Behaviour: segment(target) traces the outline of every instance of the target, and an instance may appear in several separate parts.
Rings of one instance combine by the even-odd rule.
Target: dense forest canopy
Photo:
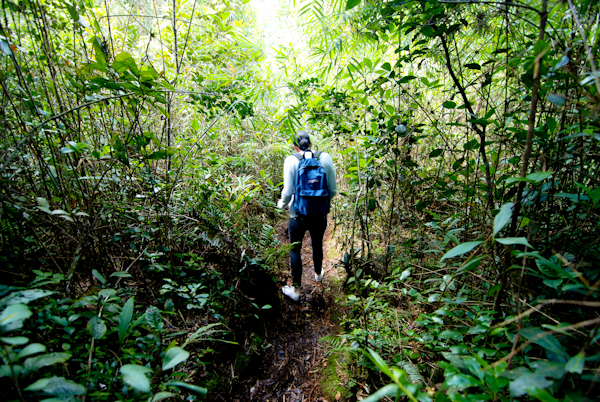
[[[289,271],[286,214],[275,209],[281,188],[283,160],[292,152],[291,140],[298,129],[310,130],[316,148],[330,152],[335,162],[340,192],[330,213],[332,259],[340,272],[325,279],[335,331],[321,338],[322,361],[311,360],[320,385],[297,400],[526,401],[595,401],[600,397],[599,239],[600,185],[600,7],[596,1],[546,0],[493,1],[431,0],[402,1],[116,0],[3,0],[0,18],[0,181],[0,270],[6,279],[0,287],[1,399],[18,401],[257,400],[254,365],[274,348],[272,328],[312,320],[324,310],[295,309],[280,293]]]

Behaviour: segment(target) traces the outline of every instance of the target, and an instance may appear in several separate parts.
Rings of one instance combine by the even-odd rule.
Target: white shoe
[[[320,274],[316,274],[316,271],[315,274],[315,279],[317,282],[321,282],[323,278],[324,274],[324,269],[322,269]]]
[[[298,301],[300,297],[300,291],[296,289],[295,288],[294,286],[290,286],[286,285],[287,286],[282,287],[282,290],[283,294],[289,297],[294,301]]]

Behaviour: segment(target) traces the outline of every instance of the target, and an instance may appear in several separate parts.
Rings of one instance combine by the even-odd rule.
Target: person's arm
[[[336,175],[334,166],[333,161],[330,155],[326,153],[324,153],[321,158],[321,162],[327,174],[327,182],[328,188],[330,192],[330,198],[332,198],[337,194],[337,190]]]
[[[295,161],[297,161],[297,158],[293,156],[288,156],[284,163],[283,174],[284,184],[283,189],[281,194],[281,198],[278,203],[278,207],[282,209],[289,205],[292,196],[294,192],[295,182],[294,169]]]

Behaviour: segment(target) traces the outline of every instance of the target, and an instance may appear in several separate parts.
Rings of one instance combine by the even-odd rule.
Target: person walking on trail
[[[322,268],[323,252],[323,239],[327,224],[327,214],[329,210],[331,200],[337,191],[335,170],[331,156],[327,152],[311,151],[312,144],[308,132],[299,130],[294,140],[294,148],[295,154],[288,156],[285,160],[283,169],[284,185],[277,207],[282,210],[287,206],[289,213],[289,242],[293,245],[290,254],[290,260],[293,283],[292,287],[287,285],[282,288],[283,294],[296,301],[300,299],[300,291],[302,276],[302,266],[301,253],[302,241],[307,230],[310,234],[313,253],[315,280],[319,282],[323,279],[324,272]]]

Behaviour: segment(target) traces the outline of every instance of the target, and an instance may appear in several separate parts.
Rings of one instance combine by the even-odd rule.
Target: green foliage
[[[329,132],[338,149],[346,185],[336,216],[342,230],[349,294],[342,336],[357,347],[372,349],[383,360],[372,361],[385,375],[385,380],[373,373],[365,380],[381,391],[371,393],[371,400],[397,395],[405,380],[397,381],[389,366],[418,372],[425,381],[416,389],[421,400],[452,401],[483,400],[595,400],[594,379],[584,372],[597,370],[597,364],[584,357],[599,352],[592,311],[598,300],[598,274],[594,268],[598,249],[596,160],[585,156],[597,152],[598,98],[600,87],[581,79],[597,62],[598,52],[588,53],[584,42],[598,34],[593,21],[599,9],[589,1],[573,6],[542,1],[496,9],[493,5],[452,2],[343,2],[345,14],[332,7],[305,6],[320,11],[306,17],[311,46],[325,68],[297,81],[299,104],[292,112]],[[338,91],[344,93],[342,107],[328,94]],[[302,104],[319,97],[319,101],[306,109]],[[522,24],[515,15],[527,16],[528,24]],[[576,31],[575,47],[567,38]],[[544,314],[539,313],[540,307],[551,305]]]
[[[95,400],[109,400],[112,394],[111,388],[121,386],[106,380],[120,377],[125,385],[122,396],[136,399],[127,386],[139,392],[151,394],[150,398],[160,399],[165,393],[164,389],[172,387],[196,394],[206,394],[206,389],[181,381],[152,381],[146,374],[170,370],[182,365],[190,358],[190,353],[181,347],[173,346],[163,351],[160,338],[166,334],[160,311],[152,306],[143,314],[135,312],[134,298],[130,296],[125,304],[119,295],[122,291],[106,288],[93,295],[86,296],[77,301],[66,299],[57,300],[49,297],[56,292],[43,292],[39,289],[11,291],[5,288],[5,301],[22,301],[40,304],[35,315],[26,304],[12,303],[2,309],[2,336],[0,340],[4,345],[1,354],[3,364],[0,368],[0,375],[9,378],[19,392],[23,391],[53,396],[59,400],[70,400],[77,395],[89,395]],[[44,344],[36,343],[30,340],[44,337]],[[97,312],[88,310],[90,305],[95,305]],[[44,336],[38,330],[51,330]],[[40,294],[50,298],[46,300],[40,300]],[[45,352],[62,348],[63,352]],[[72,380],[67,380],[63,375],[70,374]],[[86,322],[85,317],[92,317]]]
[[[350,399],[359,383],[370,383],[368,400],[392,397],[423,401],[525,400],[572,401],[597,399],[598,341],[598,210],[600,206],[598,110],[598,4],[594,1],[509,3],[424,1],[396,2],[304,2],[298,14],[306,34],[310,56],[285,47],[276,50],[282,77],[274,78],[264,62],[268,55],[255,36],[256,26],[245,2],[107,2],[98,8],[91,2],[5,2],[0,35],[3,93],[0,174],[3,181],[0,208],[0,262],[9,275],[0,289],[1,375],[11,382],[10,399],[105,400],[163,400],[180,391],[203,396],[208,390],[185,381],[187,367],[213,352],[208,343],[217,340],[240,345],[264,310],[277,309],[271,277],[283,268],[287,248],[278,241],[278,213],[273,209],[290,136],[299,127],[309,128],[335,158],[341,190],[332,212],[347,274],[341,335],[324,339],[331,352],[350,355],[346,372],[356,376],[344,397]],[[174,332],[172,323],[181,318],[191,330]],[[264,300],[249,294],[257,286]]]

